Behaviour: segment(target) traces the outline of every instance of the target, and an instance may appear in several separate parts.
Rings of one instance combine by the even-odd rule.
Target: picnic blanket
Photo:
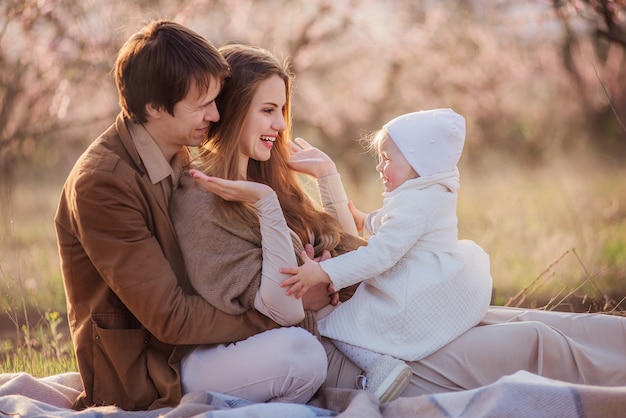
[[[115,418],[120,417],[179,418],[254,418],[259,417],[286,418],[333,417],[346,418],[429,417],[522,417],[545,418],[574,417],[605,418],[626,416],[626,387],[604,387],[568,384],[521,371],[504,377],[492,384],[472,390],[399,398],[382,406],[373,395],[364,391],[344,389],[325,389],[322,394],[308,405],[280,403],[256,403],[214,392],[198,392],[185,395],[177,407],[146,411],[127,412],[113,406],[94,407],[79,412],[70,409],[73,400],[81,390],[81,382],[78,373],[67,373],[39,379],[25,373],[0,374],[0,416],[23,417],[86,417]]]

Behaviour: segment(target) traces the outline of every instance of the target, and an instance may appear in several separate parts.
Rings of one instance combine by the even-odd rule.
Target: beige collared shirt
[[[144,164],[148,173],[149,178],[153,184],[161,183],[162,188],[167,202],[168,202],[172,191],[174,172],[169,161],[166,160],[163,154],[153,138],[143,125],[132,122],[127,122],[127,126],[140,157]]]

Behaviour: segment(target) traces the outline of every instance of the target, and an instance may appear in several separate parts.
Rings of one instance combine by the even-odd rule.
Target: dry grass
[[[520,173],[511,168],[502,167],[496,176],[485,178],[479,175],[476,180],[465,181],[459,204],[460,234],[478,241],[491,256],[492,271],[498,304],[503,304],[539,276],[534,294],[540,301],[570,294],[591,299],[621,298],[626,292],[626,191],[626,169],[602,166],[599,161],[567,159],[553,162],[549,167],[526,170]]]

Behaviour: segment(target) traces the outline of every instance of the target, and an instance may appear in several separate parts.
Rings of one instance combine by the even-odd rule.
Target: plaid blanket
[[[96,407],[81,411],[74,411],[70,409],[73,400],[82,389],[78,373],[67,373],[38,379],[24,373],[0,374],[0,416],[39,417],[97,417],[106,418],[129,417],[152,417],[156,418],[181,417],[225,418],[254,417],[290,418],[297,417],[383,418],[400,417],[499,417],[516,418],[600,417],[604,418],[626,416],[626,387],[604,387],[569,384],[544,378],[525,372],[519,372],[502,378],[493,384],[472,390],[401,398],[381,406],[374,396],[364,391],[341,389],[326,389],[321,396],[307,405],[279,403],[252,403],[245,400],[213,392],[199,392],[186,395],[175,408],[164,408],[152,411],[127,412],[113,406]]]

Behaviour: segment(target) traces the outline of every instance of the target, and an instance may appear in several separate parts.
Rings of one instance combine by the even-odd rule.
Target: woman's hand
[[[308,142],[301,138],[296,138],[291,144],[291,157],[288,163],[293,170],[310,175],[318,179],[338,172],[335,164],[329,156],[319,149],[310,145]]]
[[[256,182],[241,180],[230,180],[208,176],[197,170],[191,168],[188,173],[195,181],[199,185],[205,190],[215,194],[228,201],[246,202],[255,203],[263,197],[274,192],[269,186]]]

